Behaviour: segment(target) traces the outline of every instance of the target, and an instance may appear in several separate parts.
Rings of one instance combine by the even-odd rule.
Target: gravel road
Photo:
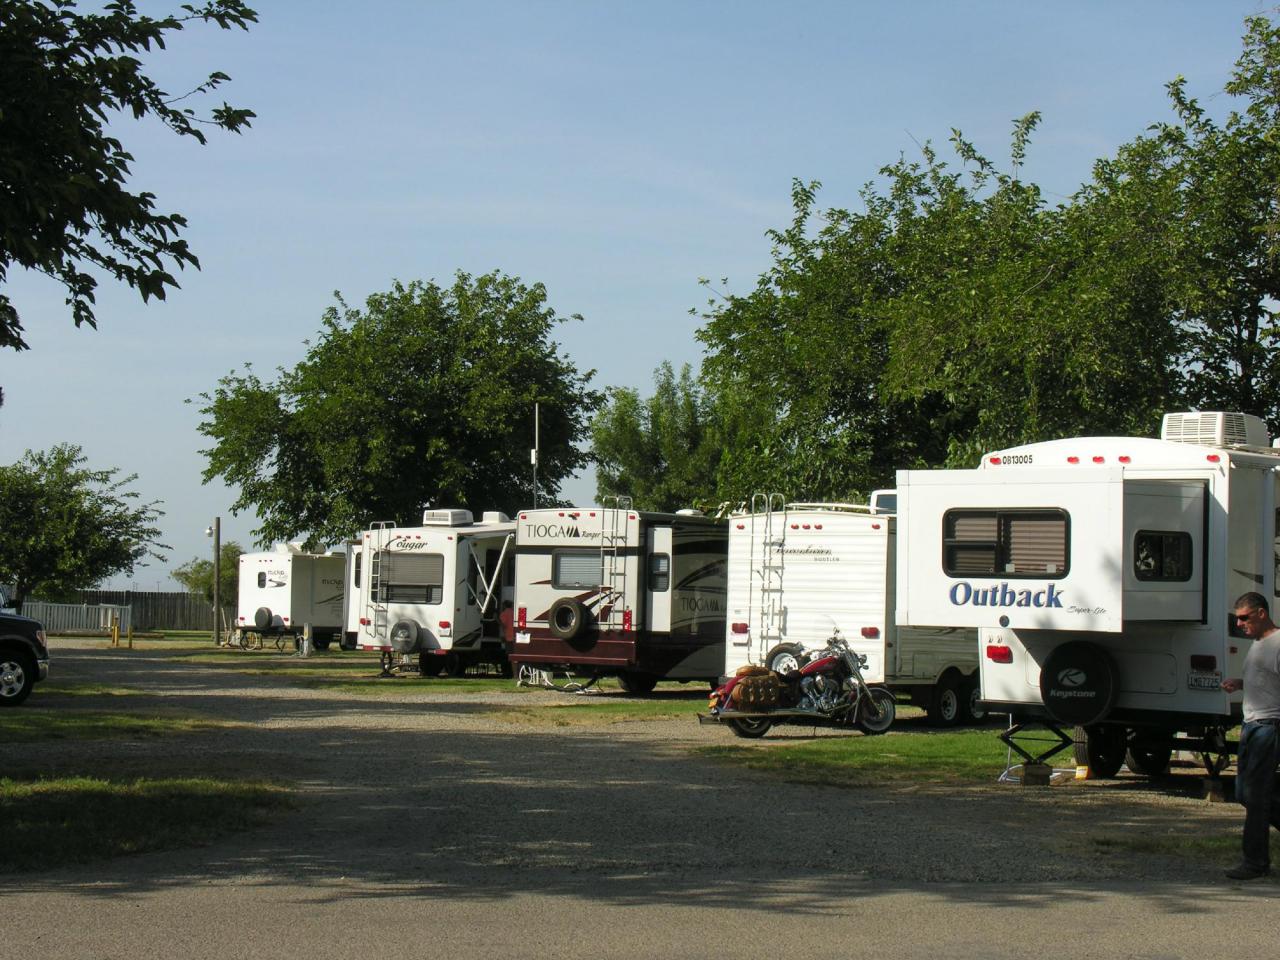
[[[725,947],[738,957],[783,956],[828,947],[838,955],[938,956],[1026,956],[1031,944],[1070,941],[1074,956],[1197,957],[1229,931],[1235,957],[1274,955],[1272,927],[1248,925],[1254,911],[1273,908],[1279,884],[1233,886],[1221,879],[1221,864],[1121,849],[1105,842],[1135,827],[1176,838],[1236,835],[1240,809],[1134,779],[1038,789],[993,784],[960,790],[932,787],[834,788],[790,783],[715,764],[690,753],[693,745],[734,741],[728,731],[668,720],[560,727],[502,720],[500,707],[564,694],[435,693],[374,701],[166,659],[159,652],[107,650],[89,642],[62,640],[54,648],[58,678],[121,684],[144,692],[113,705],[198,712],[242,724],[179,737],[93,743],[0,744],[0,773],[109,771],[121,775],[210,774],[289,781],[299,790],[299,808],[273,823],[199,849],[149,854],[54,871],[0,876],[8,933],[0,936],[21,957],[444,956],[700,956]],[[56,709],[70,698],[36,698],[25,709]],[[94,698],[76,697],[74,708],[101,706]]]

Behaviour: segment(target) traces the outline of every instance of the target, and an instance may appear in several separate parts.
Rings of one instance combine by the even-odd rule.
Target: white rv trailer
[[[628,498],[620,498],[617,506],[528,510],[519,513],[516,552],[516,603],[514,641],[507,648],[512,663],[588,676],[615,676],[629,692],[650,692],[660,679],[716,680],[723,668],[727,533],[725,525],[694,512],[662,513],[631,510]]]
[[[1113,774],[1125,759],[1138,772],[1161,773],[1184,731],[1223,766],[1230,749],[1224,734],[1240,717],[1240,697],[1221,690],[1221,679],[1240,676],[1249,641],[1236,634],[1230,614],[1237,596],[1250,591],[1276,598],[1277,451],[1271,447],[1263,421],[1240,413],[1179,413],[1165,415],[1160,438],[1084,437],[1038,443],[987,453],[977,470],[899,471],[898,624],[978,627],[983,699],[1020,717],[1047,719],[1049,725],[1082,728],[1086,737],[1077,754],[1101,775]]]
[[[341,638],[342,630],[344,556],[338,552],[322,554],[306,552],[299,543],[279,544],[271,551],[242,554],[239,559],[238,596],[236,630],[242,640],[246,635],[300,637],[307,623],[311,625],[313,639],[317,649],[326,649],[332,640]]]
[[[477,523],[470,511],[459,509],[427,509],[419,527],[399,527],[381,522],[363,534],[360,545],[351,551],[348,586],[354,593],[356,643],[359,649],[379,651],[387,668],[396,654],[405,659],[414,655],[424,675],[433,676],[443,671],[459,674],[469,665],[480,662],[504,663],[498,616],[503,602],[511,600],[511,568],[513,560],[515,524],[500,512],[485,512]]]
[[[978,706],[978,650],[976,629],[949,627],[898,627],[895,622],[896,517],[883,511],[891,491],[880,491],[871,505],[824,503],[785,503],[780,495],[755,495],[750,508],[729,517],[728,625],[724,671],[728,676],[747,663],[782,669],[792,665],[802,649],[820,650],[836,628],[868,662],[862,673],[869,683],[888,685],[895,693],[910,695],[912,702],[927,709],[933,724],[949,725],[980,720],[986,712]]]
[[[342,615],[343,629],[341,644],[344,650],[356,650],[360,626],[360,619],[363,613],[360,603],[359,590],[362,578],[363,556],[363,536],[347,540],[343,595],[343,611]]]

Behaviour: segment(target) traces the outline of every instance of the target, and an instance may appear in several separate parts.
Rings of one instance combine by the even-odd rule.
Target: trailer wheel
[[[562,597],[554,602],[549,609],[548,616],[550,632],[560,640],[573,640],[583,631],[588,619],[588,611],[580,601],[574,598]]]
[[[767,653],[764,662],[764,666],[774,672],[781,674],[791,673],[799,669],[807,662],[802,644],[796,643],[783,643],[775,646]]]
[[[729,720],[727,722],[734,734],[740,738],[755,739],[764,736],[772,726],[772,721],[767,718],[738,718]]]
[[[430,651],[423,651],[419,653],[419,668],[421,676],[425,678],[437,677],[442,674],[444,666],[444,658],[437,655]]]
[[[1161,742],[1155,739],[1138,736],[1131,743],[1125,755],[1125,762],[1132,772],[1155,778],[1161,777],[1167,773],[1172,755],[1172,746],[1167,742]]]
[[[273,614],[270,608],[264,606],[257,609],[254,615],[254,622],[259,631],[263,631],[270,630],[273,624],[274,619]]]
[[[318,651],[327,651],[331,643],[331,638],[326,636],[321,638],[313,638],[313,646]]]
[[[930,724],[940,727],[951,727],[961,722],[963,703],[958,678],[954,672],[948,670],[934,686],[933,693],[927,713]]]
[[[464,658],[455,651],[451,650],[443,656],[444,666],[444,673],[451,677],[458,678],[465,676],[468,664]]]
[[[624,671],[618,675],[617,680],[623,691],[635,695],[645,695],[651,693],[655,688],[658,681],[657,676],[630,671]]]
[[[981,691],[978,678],[976,675],[962,682],[960,689],[960,697],[963,722],[973,724],[982,724],[988,719],[988,713],[985,707],[981,706]]]
[[[1126,754],[1126,736],[1124,727],[1107,725],[1089,726],[1076,726],[1074,731],[1076,763],[1089,767],[1091,775],[1105,779],[1114,777],[1124,763]]]

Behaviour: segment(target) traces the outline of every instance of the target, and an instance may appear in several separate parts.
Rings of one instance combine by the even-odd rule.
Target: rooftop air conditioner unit
[[[473,515],[469,510],[459,509],[428,509],[423,512],[422,526],[436,526],[455,527],[473,524]]]
[[[1266,423],[1256,416],[1235,412],[1179,412],[1164,414],[1161,431],[1161,439],[1176,442],[1212,446],[1244,445],[1248,446],[1267,447],[1271,443]]]

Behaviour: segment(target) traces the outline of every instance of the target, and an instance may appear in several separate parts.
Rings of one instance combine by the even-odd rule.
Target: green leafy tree
[[[165,299],[166,288],[178,286],[171,267],[200,266],[180,234],[187,223],[181,215],[157,213],[153,194],[127,189],[133,157],[107,127],[115,115],[157,119],[177,135],[205,142],[204,126],[237,132],[248,126],[253,112],[223,104],[202,117],[190,106],[191,98],[210,93],[230,78],[217,71],[190,91],[171,96],[145,74],[140,56],[165,47],[166,36],[193,22],[211,23],[222,29],[247,28],[258,16],[240,0],[215,0],[157,19],[139,14],[133,1],[114,0],[97,13],[77,13],[75,0],[0,0],[0,285],[13,265],[47,274],[65,286],[75,325],[96,326],[93,306],[97,281],[89,270],[105,274],[136,289],[144,299]],[[18,312],[6,295],[0,293],[0,347],[26,349]]]
[[[655,371],[653,396],[643,400],[635,389],[615,388],[609,392],[607,401],[592,423],[593,454],[597,467],[597,496],[602,499],[612,495],[630,496],[637,509],[669,511],[693,507],[706,509],[714,504],[719,449],[712,426],[710,405],[687,363],[676,376],[670,363],[665,362]]]
[[[368,298],[363,313],[339,301],[325,313],[320,334],[300,363],[267,382],[249,370],[224,377],[212,392],[203,394],[201,433],[212,440],[204,479],[219,477],[240,491],[232,509],[256,511],[260,542],[311,538],[320,543],[338,542],[375,520],[416,521],[425,506],[449,506],[514,512],[532,499],[528,451],[533,436],[535,402],[540,408],[539,490],[554,499],[562,482],[586,462],[588,454],[576,446],[601,398],[588,386],[594,371],[580,372],[549,338],[560,319],[546,304],[546,289],[495,272],[477,277],[459,272],[450,286],[416,282]]]
[[[4,531],[0,551],[0,581],[14,584],[14,605],[18,610],[29,595],[56,600],[116,574],[129,574],[148,557],[161,558],[159,551],[170,549],[158,541],[160,530],[154,525],[162,514],[157,503],[140,503],[138,493],[125,489],[137,476],[118,477],[118,469],[91,470],[79,445],[59,444],[47,451],[29,451],[16,463],[0,468],[0,530]]]
[[[214,593],[214,562],[209,558],[195,558],[172,572],[171,576],[189,591],[202,597],[212,605]],[[220,603],[234,603],[238,595],[239,558],[244,551],[238,542],[231,541],[220,544],[218,580]]]

